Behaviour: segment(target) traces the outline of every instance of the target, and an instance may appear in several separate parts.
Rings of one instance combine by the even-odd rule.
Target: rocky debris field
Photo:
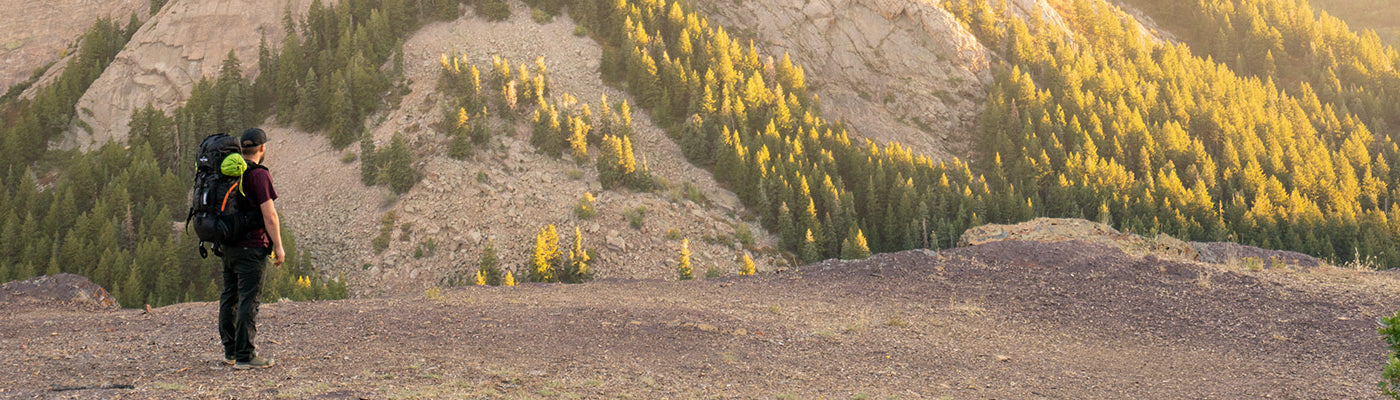
[[[683,282],[609,279],[582,285],[530,284],[514,287],[449,289],[434,297],[419,295],[341,301],[267,304],[260,315],[259,351],[278,360],[272,369],[238,373],[219,363],[214,303],[188,303],[153,310],[69,311],[11,307],[0,323],[0,398],[452,398],[456,397],[813,398],[1374,398],[1386,347],[1375,331],[1376,317],[1392,313],[1400,298],[1395,275],[1322,267],[1300,270],[1240,270],[1128,254],[1115,248],[1082,241],[1043,243],[1012,240],[937,252],[917,251],[880,255],[858,262],[829,261],[784,273]],[[54,386],[130,385],[135,388],[52,392]]]

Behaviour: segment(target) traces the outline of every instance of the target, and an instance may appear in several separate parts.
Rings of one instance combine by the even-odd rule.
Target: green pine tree
[[[863,259],[870,256],[870,251],[866,240],[862,231],[858,229],[854,229],[842,245],[841,254],[841,259],[850,260]]]
[[[393,191],[400,194],[405,193],[415,185],[417,180],[417,174],[413,167],[410,153],[406,141],[401,135],[396,133],[391,141],[390,145],[381,156],[380,160],[383,164],[382,180],[388,183]]]
[[[499,265],[499,261],[493,240],[491,240],[483,250],[478,263],[478,272],[483,275],[487,284],[494,286],[500,286],[502,283],[503,273]]]
[[[361,181],[364,185],[371,186],[376,184],[379,173],[379,158],[376,152],[374,141],[372,135],[365,134],[361,136],[360,147],[360,175]]]

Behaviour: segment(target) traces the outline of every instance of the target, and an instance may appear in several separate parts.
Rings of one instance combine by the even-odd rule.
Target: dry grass
[[[1212,272],[1202,269],[1197,275],[1195,284],[1199,287],[1203,289],[1210,289],[1212,285],[1211,278],[1212,280]]]

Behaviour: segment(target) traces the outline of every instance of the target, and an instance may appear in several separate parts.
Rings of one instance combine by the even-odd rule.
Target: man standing
[[[250,128],[241,134],[241,154],[248,163],[248,168],[242,178],[242,187],[238,205],[248,216],[246,223],[252,227],[242,239],[223,247],[223,290],[220,297],[219,332],[225,353],[225,363],[238,370],[269,367],[273,365],[273,359],[259,356],[255,352],[256,320],[264,268],[270,254],[275,266],[281,266],[285,257],[280,236],[279,221],[274,205],[277,196],[268,169],[262,165],[266,151],[267,135],[262,129]]]

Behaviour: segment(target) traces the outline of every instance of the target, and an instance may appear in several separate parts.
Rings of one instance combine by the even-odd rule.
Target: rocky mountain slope
[[[686,162],[678,147],[639,109],[634,115],[633,145],[638,159],[672,187],[656,193],[639,193],[623,189],[603,191],[592,162],[584,165],[535,153],[527,130],[497,129],[492,143],[464,162],[446,157],[445,139],[432,128],[441,118],[436,90],[440,55],[460,50],[479,66],[488,67],[494,54],[520,64],[544,56],[556,93],[568,93],[597,109],[602,94],[614,102],[631,98],[605,85],[597,72],[601,50],[593,40],[573,35],[573,24],[563,16],[543,26],[531,20],[528,9],[517,3],[511,19],[494,23],[470,16],[424,26],[405,43],[405,72],[411,91],[396,109],[371,117],[371,133],[382,146],[396,133],[403,133],[415,147],[424,179],[408,193],[394,197],[383,187],[368,188],[359,183],[358,163],[345,164],[324,138],[282,128],[269,130],[274,145],[268,157],[280,190],[279,210],[285,212],[314,263],[328,274],[346,273],[355,294],[420,293],[468,265],[474,267],[488,241],[494,242],[504,267],[514,268],[528,261],[536,232],[553,223],[565,240],[571,240],[575,226],[585,234],[585,244],[599,253],[593,265],[599,277],[674,278],[681,242],[666,237],[673,228],[681,238],[689,238],[696,274],[704,274],[711,266],[733,275],[744,252],[751,253],[761,272],[788,264],[775,253],[776,240],[753,221],[743,221],[737,196],[719,186],[707,172]],[[398,228],[388,250],[375,254],[370,241],[379,233],[381,215],[390,212],[410,228],[404,241]],[[585,220],[575,217],[573,208],[586,192],[596,196],[598,216]],[[622,214],[642,206],[647,210],[642,228],[632,228]],[[413,257],[416,248],[431,239],[439,249],[433,256]],[[741,230],[748,230],[756,241],[746,250],[735,236]],[[687,200],[681,193],[688,183],[707,201]]]
[[[105,17],[124,24],[133,12],[139,17],[146,17],[149,2],[144,0],[0,0],[0,26],[6,29],[0,29],[0,90],[6,89],[29,78],[34,70],[50,62],[57,62],[51,72],[56,72],[63,67],[61,59],[74,52],[68,50],[75,40],[97,19]],[[45,74],[52,77],[58,74]]]
[[[884,144],[896,140],[919,152],[943,159],[957,156],[965,158],[966,132],[972,126],[991,80],[989,64],[996,55],[986,49],[944,9],[927,1],[851,0],[843,1],[817,0],[801,3],[763,0],[738,3],[718,2],[698,2],[703,11],[742,39],[753,38],[765,53],[780,56],[785,52],[806,69],[808,84],[822,100],[823,110],[836,120],[850,121],[854,133]]]
[[[823,111],[835,120],[846,120],[855,134],[882,144],[896,141],[918,153],[938,159],[967,158],[971,139],[968,134],[981,110],[991,78],[990,66],[998,56],[984,47],[937,2],[926,0],[812,0],[800,4],[784,1],[760,0],[739,2],[700,2],[699,7],[717,22],[737,33],[737,39],[754,39],[764,53],[779,55],[786,53],[805,68],[808,82],[822,100]],[[1045,0],[1017,0],[1007,2],[1011,11],[1023,15],[1036,15],[1052,29],[1067,30],[1064,20]]]
[[[830,261],[787,273],[686,282],[611,279],[585,284],[450,289],[437,298],[419,294],[346,301],[266,304],[260,316],[259,352],[277,358],[277,367],[238,374],[220,364],[212,303],[189,303],[151,310],[95,311],[0,303],[0,380],[0,398],[108,397],[171,398],[237,397],[348,398],[544,397],[731,398],[1261,398],[1372,398],[1386,350],[1373,322],[1400,301],[1400,282],[1394,274],[1325,267],[1252,269],[1172,260],[1170,254],[1131,255],[1113,247],[1082,240],[1041,242],[1006,240],[938,252],[916,251],[879,255],[860,262]],[[52,393],[53,386],[82,387],[127,384],[135,388]]]
[[[405,70],[411,92],[398,104],[366,119],[374,138],[382,146],[396,133],[403,133],[414,146],[424,181],[404,196],[391,196],[381,188],[366,188],[358,182],[358,163],[341,163],[342,153],[317,136],[279,127],[269,129],[275,139],[269,159],[284,195],[279,204],[314,263],[331,276],[345,273],[357,293],[372,294],[419,290],[440,283],[476,260],[486,242],[494,241],[507,268],[523,264],[538,228],[555,223],[567,239],[578,226],[599,253],[600,276],[671,278],[680,243],[667,237],[670,230],[690,239],[698,274],[712,267],[732,273],[745,250],[754,255],[761,271],[788,265],[771,251],[775,240],[755,224],[739,218],[745,213],[733,194],[716,184],[708,172],[690,165],[673,142],[639,109],[635,117],[635,151],[653,172],[673,187],[655,194],[602,190],[592,167],[537,155],[527,142],[528,132],[496,132],[496,142],[467,162],[445,158],[444,140],[431,128],[441,117],[435,92],[438,56],[460,49],[479,65],[488,65],[491,55],[502,55],[520,64],[544,55],[555,87],[595,106],[605,92],[614,102],[630,97],[603,84],[597,72],[601,51],[591,39],[573,36],[573,23],[563,16],[548,24],[534,23],[523,3],[512,2],[514,19],[492,24],[468,14],[459,20],[425,25],[405,43]],[[821,93],[826,110],[847,118],[880,143],[896,140],[937,158],[966,157],[966,134],[989,79],[987,52],[940,7],[921,1],[820,2],[801,10],[775,9],[758,1],[714,9],[717,19],[741,32],[769,25],[774,18],[786,18],[783,30],[758,29],[774,36],[761,39],[791,50]],[[280,42],[282,10],[304,13],[309,1],[282,0],[270,3],[228,0],[211,2],[173,1],[147,23],[78,103],[78,120],[57,147],[85,149],[108,140],[124,140],[131,111],[150,102],[167,111],[182,103],[199,78],[212,76],[230,50],[242,60],[245,75],[255,73],[258,39]],[[403,235],[397,229],[388,250],[377,255],[370,244],[388,211],[409,227]],[[586,191],[598,196],[599,217],[580,222],[570,211]],[[641,229],[630,228],[622,214],[642,207],[649,211]],[[1037,10],[1058,21],[1048,6],[1029,0],[1016,3],[1018,10]],[[742,250],[735,236],[746,230],[755,237],[754,245]],[[439,250],[414,258],[415,250],[431,240]],[[684,200],[682,185],[691,185],[704,199]],[[864,74],[876,74],[881,79],[863,80]],[[829,61],[819,55],[840,53]]]
[[[294,13],[304,13],[311,2],[306,0],[222,0],[218,1],[175,1],[166,6],[140,29],[113,62],[93,84],[78,102],[78,118],[57,147],[89,149],[109,140],[125,140],[132,111],[149,103],[168,112],[184,102],[195,84],[202,78],[215,76],[230,50],[241,60],[245,75],[256,70],[257,51],[260,37],[277,44],[284,35],[281,22],[284,11],[290,5]],[[81,128],[82,123],[92,130]]]

